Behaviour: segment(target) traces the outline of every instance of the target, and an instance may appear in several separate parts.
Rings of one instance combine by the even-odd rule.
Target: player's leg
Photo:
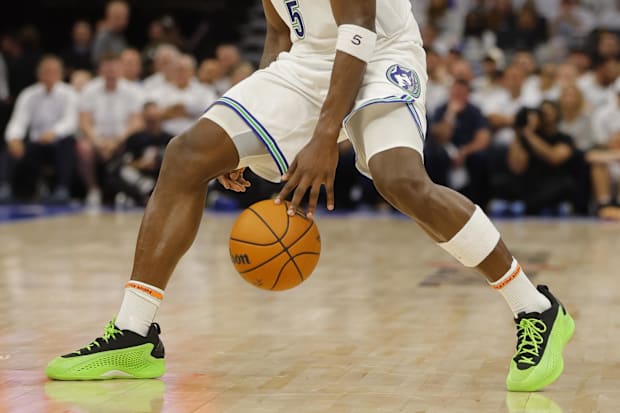
[[[498,231],[480,208],[458,193],[450,189],[433,183],[427,175],[423,164],[421,135],[413,127],[412,108],[401,104],[398,108],[372,116],[362,117],[364,124],[360,125],[370,173],[378,190],[392,205],[413,219],[445,250],[466,266],[476,268],[486,276],[491,286],[503,295],[515,316],[519,333],[518,351],[512,362],[507,384],[510,390],[538,390],[555,380],[562,371],[562,349],[572,334],[573,322],[561,305],[545,287],[535,288],[501,239]],[[386,129],[393,138],[393,142],[386,142]]]
[[[123,301],[116,322],[111,322],[106,326],[104,335],[78,351],[56,358],[49,363],[46,373],[50,378],[65,380],[82,380],[121,377],[144,378],[158,377],[164,373],[164,349],[159,337],[159,327],[152,322],[163,296],[163,291],[178,261],[194,241],[204,209],[208,181],[235,168],[239,161],[239,155],[233,141],[223,129],[211,120],[201,119],[189,130],[171,141],[167,148],[158,182],[145,211],[137,243],[131,280],[127,284]]]

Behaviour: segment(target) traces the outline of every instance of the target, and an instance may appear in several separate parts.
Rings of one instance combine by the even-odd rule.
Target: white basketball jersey
[[[337,26],[332,12],[330,0],[270,0],[282,19],[290,27],[292,46],[291,53],[295,55],[334,55],[337,38]],[[410,0],[376,0],[376,30],[378,37],[378,48],[387,39],[397,35],[406,40],[422,43],[420,32],[412,13]]]

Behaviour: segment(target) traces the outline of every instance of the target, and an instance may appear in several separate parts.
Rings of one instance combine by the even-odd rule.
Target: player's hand
[[[244,178],[244,174],[245,168],[241,168],[224,175],[219,176],[217,179],[224,188],[236,192],[245,192],[247,188],[251,186],[251,183]]]
[[[25,147],[23,141],[19,139],[13,139],[15,140],[10,140],[8,143],[8,148],[11,155],[14,159],[21,159],[24,155],[25,151]]]
[[[286,184],[276,199],[278,205],[294,190],[293,197],[287,213],[293,217],[307,191],[310,190],[307,218],[312,219],[316,209],[321,186],[325,185],[327,197],[327,209],[331,211],[334,207],[334,193],[333,186],[339,154],[337,139],[331,137],[313,138],[299,153],[287,172],[282,178]]]

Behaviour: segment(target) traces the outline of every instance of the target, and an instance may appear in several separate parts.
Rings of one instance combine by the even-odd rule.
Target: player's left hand
[[[294,189],[293,197],[288,210],[288,215],[293,216],[302,201],[305,194],[310,190],[307,218],[312,219],[316,209],[321,186],[325,186],[327,198],[327,209],[331,211],[334,207],[334,193],[333,186],[339,154],[337,139],[330,137],[315,137],[301,150],[287,172],[282,178],[286,184],[276,199],[276,204],[280,204]]]
[[[244,178],[244,174],[245,168],[241,168],[221,176],[217,178],[220,183],[225,189],[234,191],[235,192],[245,192],[247,188],[251,186],[251,183]]]

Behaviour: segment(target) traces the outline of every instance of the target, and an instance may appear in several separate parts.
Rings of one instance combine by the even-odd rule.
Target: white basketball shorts
[[[272,182],[278,182],[297,154],[311,138],[328,91],[333,60],[299,56],[285,51],[268,68],[258,71],[232,88],[209,108],[203,116],[213,121],[225,130],[234,142],[239,152],[240,160],[238,167],[248,167],[258,175]],[[358,170],[369,177],[368,160],[377,153],[397,147],[409,147],[422,154],[426,131],[425,98],[427,75],[424,49],[418,43],[393,41],[381,48],[369,63],[354,108],[344,121],[339,141],[349,138],[356,152]]]

